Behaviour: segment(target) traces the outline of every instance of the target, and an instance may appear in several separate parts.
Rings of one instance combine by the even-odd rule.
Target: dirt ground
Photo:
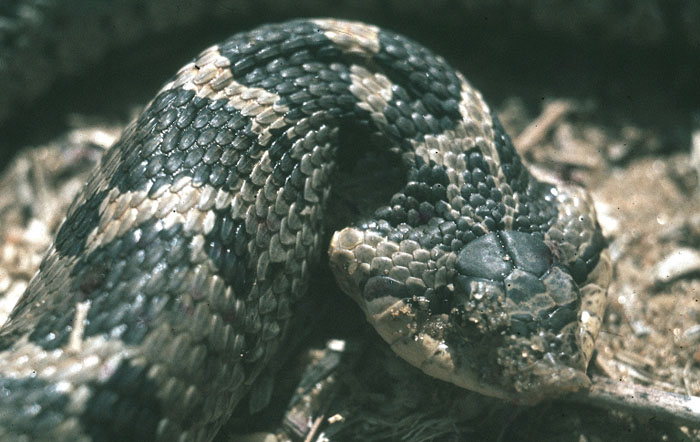
[[[638,47],[626,43],[602,50],[603,45],[588,47],[545,33],[475,39],[467,49],[445,30],[411,35],[451,60],[483,94],[498,113],[526,161],[543,173],[584,185],[592,193],[615,267],[604,326],[598,339],[589,374],[677,393],[700,397],[700,110],[696,90],[690,89],[697,71],[685,52],[669,54],[664,47]],[[389,354],[374,338],[350,303],[338,296],[331,310],[348,312],[344,319],[318,325],[321,334],[304,342],[303,357],[293,358],[277,374],[281,391],[273,393],[273,405],[257,418],[232,423],[217,440],[276,442],[278,426],[297,440],[316,440],[499,441],[700,441],[700,431],[656,419],[562,400],[531,407],[520,407],[488,399],[428,380]],[[135,88],[131,69],[141,61],[105,63],[96,73],[79,77],[83,91],[71,100],[58,124],[54,117],[66,95],[60,90],[39,118],[43,129],[32,134],[28,126],[4,127],[5,140],[14,140],[15,150],[0,179],[0,300],[0,318],[23,290],[73,194],[89,169],[139,107],[148,101],[160,82],[181,63],[163,56],[165,61]],[[327,367],[313,374],[316,390],[296,402],[306,402],[315,426],[305,421],[310,415],[296,409],[285,415],[286,406],[304,372],[319,365]],[[337,296],[331,281],[319,281],[316,296]],[[162,43],[154,42],[152,54],[165,54]],[[106,79],[115,79],[114,85],[101,89]]]

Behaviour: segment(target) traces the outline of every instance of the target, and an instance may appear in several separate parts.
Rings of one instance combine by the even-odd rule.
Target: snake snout
[[[590,384],[585,372],[587,358],[582,351],[580,332],[582,294],[570,270],[558,260],[556,246],[547,242],[542,234],[513,231],[490,232],[468,244],[459,251],[456,263],[454,323],[462,341],[454,347],[467,347],[487,336],[501,335],[502,339],[491,346],[498,349],[480,357],[490,359],[500,378],[512,382],[519,395],[538,399],[554,392],[577,390]],[[502,382],[494,377],[493,382]]]
[[[533,234],[516,231],[501,231],[489,233],[468,244],[459,252],[456,264],[457,275],[455,281],[457,291],[465,296],[467,301],[478,301],[491,292],[498,292],[498,297],[490,296],[507,317],[511,333],[520,336],[530,336],[537,333],[538,329],[559,331],[569,324],[576,321],[581,298],[577,285],[566,268],[557,263],[556,254],[544,240],[542,234]]]

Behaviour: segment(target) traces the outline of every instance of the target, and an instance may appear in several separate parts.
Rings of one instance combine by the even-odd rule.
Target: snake
[[[236,35],[205,50],[170,78],[106,153],[71,206],[37,272],[0,331],[0,439],[28,441],[210,441],[284,347],[296,318],[295,307],[307,294],[314,264],[326,258],[339,287],[355,301],[373,328],[398,356],[428,375],[474,392],[528,405],[591,385],[586,371],[602,321],[611,274],[610,259],[590,195],[576,184],[538,179],[528,171],[496,115],[475,88],[443,58],[402,35],[369,24],[335,19],[303,19],[262,26]],[[332,232],[326,232],[331,185],[340,154],[352,157],[365,147],[393,154],[403,179],[400,188],[368,214]],[[363,130],[373,141],[354,139],[350,146],[340,142]]]

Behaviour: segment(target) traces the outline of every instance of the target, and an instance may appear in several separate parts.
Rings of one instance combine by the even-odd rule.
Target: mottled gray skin
[[[210,441],[284,343],[297,300],[306,294],[310,267],[323,253],[324,214],[340,138],[347,127],[367,127],[382,138],[385,148],[400,154],[406,185],[368,220],[335,233],[329,253],[338,282],[358,303],[376,329],[398,354],[429,374],[486,394],[529,402],[586,385],[585,370],[600,323],[610,266],[590,200],[580,189],[537,183],[522,165],[507,135],[477,91],[439,56],[403,37],[367,24],[331,20],[300,20],[244,32],[208,49],[172,77],[105,156],[70,209],[39,270],[0,332],[0,439],[42,441]]]

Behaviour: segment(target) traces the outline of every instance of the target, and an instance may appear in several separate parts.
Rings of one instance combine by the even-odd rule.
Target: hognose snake
[[[371,216],[333,234],[328,255],[338,283],[360,306],[371,323],[397,354],[430,375],[488,395],[528,403],[588,385],[585,371],[604,311],[611,266],[589,196],[578,187],[537,182],[523,166],[501,124],[477,92],[439,56],[403,37],[367,24],[334,20],[299,20],[242,33],[204,51],[170,80],[106,155],[73,205],[40,269],[0,333],[0,436],[9,440],[210,440],[279,348],[294,317],[294,302],[306,293],[310,264],[322,256],[325,207],[339,138],[361,126],[377,133],[381,147],[399,155],[406,185]]]

